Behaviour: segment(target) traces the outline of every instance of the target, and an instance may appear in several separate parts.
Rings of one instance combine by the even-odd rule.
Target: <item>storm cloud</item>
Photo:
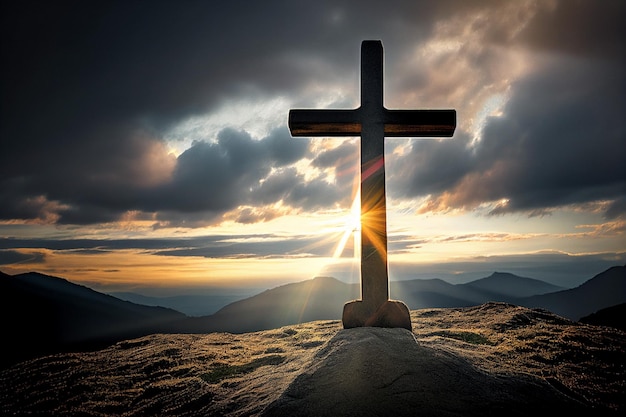
[[[132,212],[133,219],[152,220],[156,226],[204,226],[229,218],[246,224],[266,220],[286,213],[349,206],[357,151],[352,141],[327,150],[291,138],[284,123],[258,138],[243,129],[229,127],[210,137],[199,134],[176,156],[164,134],[185,119],[210,114],[226,103],[254,98],[257,102],[284,96],[294,108],[321,103],[351,103],[358,97],[359,43],[366,38],[383,39],[386,49],[389,94],[393,103],[456,106],[460,123],[454,138],[447,141],[413,141],[407,151],[389,158],[389,189],[397,199],[427,198],[422,211],[468,210],[493,202],[493,213],[516,212],[539,213],[564,205],[603,202],[606,217],[623,217],[626,190],[624,109],[625,71],[623,41],[624,2],[514,2],[483,1],[293,2],[185,2],[184,7],[173,2],[11,2],[1,7],[3,69],[0,120],[0,220],[61,224],[92,224],[117,221]],[[466,123],[484,96],[497,93],[508,99],[500,115],[487,118],[477,139]],[[303,165],[320,171],[319,175],[304,176]],[[517,67],[533,67],[515,79]],[[434,44],[447,53],[439,55],[427,47]],[[481,34],[475,41],[468,33]],[[333,171],[334,180],[323,173]]]
[[[405,197],[430,196],[424,210],[472,209],[486,202],[506,201],[494,209],[494,213],[519,211],[538,212],[561,206],[605,200],[614,201],[606,209],[606,216],[617,217],[625,212],[619,202],[626,189],[626,172],[624,168],[626,128],[622,115],[626,105],[624,75],[604,62],[591,62],[570,58],[562,58],[547,68],[516,83],[502,116],[488,118],[481,139],[473,144],[466,135],[457,135],[454,140],[430,141],[414,141],[408,153],[399,161],[403,168],[396,189]]]
[[[0,265],[8,265],[21,262],[43,262],[46,254],[42,251],[32,251],[36,248],[59,253],[66,252],[100,254],[122,250],[136,250],[149,252],[161,256],[197,257],[212,258],[228,258],[237,259],[249,257],[257,257],[266,258],[292,256],[296,257],[309,256],[325,256],[332,251],[335,241],[326,237],[305,235],[287,236],[289,237],[263,234],[253,235],[218,235],[189,238],[113,239],[68,239],[64,240],[46,239],[12,239],[0,238]]]
[[[491,205],[491,214],[512,213],[543,214],[560,207],[596,203],[608,219],[624,217],[624,196],[626,192],[626,126],[623,116],[626,106],[626,57],[622,40],[625,31],[619,21],[625,16],[626,8],[621,2],[606,2],[600,7],[584,2],[556,2],[554,6],[540,11],[519,31],[493,33],[493,29],[484,31],[479,55],[472,47],[458,49],[455,59],[465,64],[480,56],[480,69],[485,69],[482,83],[488,85],[507,75],[507,68],[494,70],[493,61],[499,57],[502,62],[512,54],[511,63],[530,67],[521,77],[511,82],[501,99],[506,102],[499,114],[487,117],[477,136],[468,131],[457,131],[453,139],[437,141],[413,140],[407,153],[394,157],[390,175],[391,189],[396,198],[427,198],[418,211],[425,212],[443,212],[456,209],[472,210],[485,204]],[[464,116],[462,106],[458,114],[461,121]],[[468,92],[474,94],[480,91],[468,87]],[[508,69],[509,75],[515,72],[513,65]]]

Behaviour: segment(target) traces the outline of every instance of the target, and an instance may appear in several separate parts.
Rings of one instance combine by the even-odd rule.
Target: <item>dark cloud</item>
[[[415,196],[437,194],[454,187],[472,168],[472,154],[468,152],[469,138],[465,133],[456,134],[454,139],[430,140],[417,139],[412,141],[408,152],[399,157],[391,155],[388,166],[390,187],[390,191],[405,196]]]
[[[7,187],[5,201],[13,202],[4,206],[0,211],[6,218],[42,219],[56,217],[58,223],[85,224],[116,220],[130,210],[152,213],[160,212],[157,219],[181,225],[185,222],[194,226],[213,221],[225,212],[242,204],[250,204],[251,191],[276,168],[289,164],[303,157],[307,152],[307,142],[293,140],[284,128],[274,130],[265,138],[256,141],[246,132],[227,129],[220,132],[215,142],[196,142],[176,159],[163,156],[161,147],[156,145],[156,151],[138,155],[134,164],[140,164],[145,160],[144,166],[141,170],[129,163],[121,165],[117,170],[98,176],[77,178],[70,181],[56,181],[52,178],[41,178],[36,186],[42,187],[38,197],[30,197],[24,188]],[[269,204],[279,201],[265,198]],[[283,190],[287,195],[290,190]]]
[[[290,1],[244,2],[127,2],[3,2],[1,13],[3,72],[0,82],[0,219],[80,224],[115,221],[130,210],[143,218],[155,218],[160,225],[201,225],[219,220],[225,212],[244,205],[271,204],[281,200],[299,210],[344,204],[349,177],[340,175],[351,168],[348,144],[313,158],[313,166],[325,168],[336,162],[337,183],[330,184],[320,177],[308,182],[287,167],[306,155],[306,141],[292,140],[285,129],[275,131],[259,141],[240,131],[223,131],[215,142],[198,142],[174,159],[163,140],[163,132],[181,119],[211,111],[228,99],[286,96],[296,101],[311,83],[357,81],[358,44],[364,39],[384,39],[390,73],[397,74],[417,45],[429,38],[440,19],[498,7],[502,2],[480,1],[294,2]],[[464,180],[472,183],[465,189],[472,194],[449,204],[472,205],[489,198],[510,198],[509,210],[531,210],[571,202],[624,197],[623,170],[616,172],[615,160],[624,156],[623,99],[617,92],[624,91],[623,40],[624,2],[562,2],[553,11],[545,7],[515,39],[494,33],[490,39],[572,57],[516,85],[504,118],[491,121],[473,155],[462,154],[467,141],[459,135],[451,144],[415,144],[407,162],[396,178],[407,196],[453,192]],[[405,70],[405,79],[420,87],[429,80],[422,67]],[[242,221],[269,218],[271,214],[240,210]],[[624,204],[615,203],[607,214],[614,215]],[[582,176],[585,165],[593,171],[589,176]],[[575,62],[593,59],[586,67]]]
[[[553,7],[545,9],[533,19],[520,35],[521,41],[538,50],[570,54],[584,58],[594,58],[614,60],[619,61],[623,64],[626,58],[623,39],[625,34],[623,22],[626,15],[626,3],[620,0],[608,0],[601,3],[588,0],[584,1],[563,1],[555,2]]]
[[[346,140],[342,142],[339,146],[318,153],[316,157],[311,162],[311,166],[323,169],[333,169],[335,177],[335,181],[338,186],[340,192],[345,193],[348,198],[351,197],[351,188],[356,178],[357,179],[360,172],[360,159],[359,142]]]
[[[287,129],[277,129],[265,139],[267,146],[270,158],[276,161],[280,165],[287,165],[295,162],[302,158],[308,151],[308,143],[304,140],[294,140]]]
[[[564,1],[536,9],[537,13],[519,33],[504,33],[506,26],[490,25],[483,36],[485,44],[526,47],[527,57],[537,59],[532,73],[514,83],[509,93],[510,98],[502,116],[488,119],[479,142],[472,144],[465,132],[459,130],[452,141],[415,141],[407,154],[393,160],[390,170],[390,190],[397,196],[430,196],[423,210],[472,209],[486,202],[499,202],[493,213],[520,211],[532,213],[543,213],[555,207],[601,201],[607,201],[605,216],[613,219],[626,213],[623,202],[626,197],[626,172],[621,161],[626,160],[626,126],[621,115],[626,111],[626,70],[623,21],[626,16],[626,8],[623,2],[609,1],[600,5],[591,1],[569,2]],[[468,59],[488,71],[492,66],[483,61],[487,55],[491,63],[498,55],[496,50],[461,48],[459,60]],[[482,25],[487,22],[479,19],[473,25]],[[503,22],[513,17],[502,14]]]
[[[0,120],[0,194],[4,203],[0,210],[0,218],[83,224],[114,220],[128,210],[164,211],[160,216],[183,218],[186,212],[198,218],[212,218],[246,199],[241,195],[254,181],[263,178],[270,166],[262,166],[252,151],[256,146],[254,142],[224,137],[218,147],[197,144],[179,158],[171,186],[156,187],[163,184],[173,163],[161,138],[162,131],[181,118],[207,112],[229,97],[265,97],[271,94],[292,94],[304,86],[320,65],[302,65],[303,60],[325,63],[330,77],[345,77],[354,74],[353,62],[358,59],[358,46],[364,30],[382,33],[394,20],[381,19],[380,10],[388,17],[403,15],[393,7],[371,4],[353,6],[348,3],[300,3],[276,1],[256,5],[249,2],[186,2],[183,6],[170,2],[63,2],[4,2],[1,13],[3,68]],[[284,146],[287,131],[270,135],[264,154],[281,166],[302,157],[304,144]],[[425,34],[429,25],[415,25],[411,33]],[[436,10],[430,7],[423,11],[424,21]],[[218,148],[228,153],[228,161],[216,154]],[[319,183],[308,188],[319,189]]]
[[[32,249],[43,249],[55,251],[69,251],[82,254],[96,254],[125,249],[133,249],[150,252],[156,255],[171,256],[193,256],[211,258],[218,258],[229,257],[235,258],[250,257],[266,257],[290,255],[295,256],[305,256],[309,255],[324,256],[331,254],[338,239],[315,236],[295,236],[283,237],[266,234],[254,235],[217,235],[188,238],[119,239],[70,239],[64,240],[42,239],[14,239],[0,238],[0,264],[9,264],[21,261],[36,262],[43,262],[44,252],[33,252]],[[27,252],[20,252],[20,249],[31,249]]]
[[[616,218],[620,216],[624,213],[626,213],[626,196],[622,196],[612,202],[607,209],[605,214],[607,218],[612,219]]]
[[[499,160],[501,171],[492,163],[484,172],[497,169],[499,178],[494,175],[489,182],[501,189],[501,197],[510,198],[509,210],[532,210],[569,204],[620,198],[626,190],[626,173],[623,163],[626,158],[626,127],[621,116],[626,109],[626,98],[620,91],[626,91],[626,80],[623,72],[619,69],[566,61],[540,74],[520,82],[503,118],[490,122],[485,128],[482,163]]]
[[[322,240],[318,237],[296,237],[294,238],[277,239],[275,238],[264,241],[238,241],[228,240],[214,243],[200,247],[164,250],[155,252],[156,255],[169,256],[187,256],[211,258],[260,258],[298,256],[327,256],[332,253],[336,241],[327,240],[327,241]]]
[[[41,252],[21,252],[17,250],[0,250],[0,265],[9,265],[23,263],[44,263],[45,259],[45,253]]]
[[[495,212],[523,211],[536,212],[559,206],[605,200],[616,200],[606,215],[615,218],[624,207],[616,202],[623,200],[626,189],[626,173],[623,162],[626,158],[626,127],[622,116],[626,108],[626,82],[623,70],[600,62],[568,58],[558,58],[549,66],[514,84],[511,96],[502,116],[488,119],[480,140],[473,146],[463,133],[451,140],[433,141],[414,141],[410,152],[399,160],[396,192],[406,196],[431,195],[429,209],[473,208],[484,202],[506,200]]]
[[[344,169],[349,169],[359,163],[358,161],[359,153],[358,144],[354,142],[346,141],[334,148],[320,152],[311,163],[313,167],[324,168],[338,167],[338,171],[342,171]]]
[[[271,171],[271,161],[264,143],[251,138],[247,133],[228,129],[219,133],[217,143],[198,142],[179,156],[171,182],[154,190],[156,202],[154,209],[175,209],[192,212],[205,210],[210,211],[225,211],[236,206],[243,201],[250,187],[254,186]]]
[[[301,208],[305,210],[312,210],[334,206],[336,204],[349,204],[350,194],[350,189],[336,184],[327,182],[324,178],[319,177],[308,181],[293,168],[287,168],[276,172],[268,178],[257,188],[252,191],[251,201],[258,202],[262,204],[269,204],[276,201],[282,201],[290,206]]]
[[[246,132],[227,129],[220,132],[216,143],[198,142],[179,156],[171,181],[150,191],[146,199],[152,203],[137,209],[160,212],[158,218],[181,226],[185,220],[193,226],[207,221],[241,205],[260,204],[269,204],[288,200],[289,195],[300,180],[292,168],[285,171],[283,167],[303,157],[307,151],[307,142],[293,140],[284,129],[276,129],[267,137],[261,140],[255,140]],[[292,172],[286,179],[285,172]]]
[[[317,178],[307,182],[301,182],[296,185],[290,193],[286,201],[291,205],[297,207],[302,207],[306,210],[311,210],[332,207],[336,204],[340,204],[344,207],[349,207],[351,200],[351,190],[347,189],[339,188],[321,178]]]
[[[143,249],[147,250],[164,249],[175,247],[196,245],[203,241],[201,238],[189,240],[185,239],[171,239],[165,238],[161,239],[157,238],[151,239],[54,239],[0,238],[0,250],[13,248],[26,249],[30,249],[37,248],[62,251],[65,250],[90,250]],[[214,239],[226,239],[228,236],[215,236]]]

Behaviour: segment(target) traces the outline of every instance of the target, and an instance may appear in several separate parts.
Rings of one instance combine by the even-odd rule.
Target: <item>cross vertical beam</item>
[[[363,41],[361,47],[361,106],[353,110],[291,110],[289,114],[289,126],[292,136],[361,136],[361,299],[350,302],[344,306],[343,321],[344,328],[367,326],[390,327],[403,327],[411,330],[409,311],[406,305],[399,301],[389,300],[389,287],[387,255],[384,137],[405,137],[409,136],[432,137],[452,136],[456,126],[456,110],[389,110],[384,107],[383,90],[383,49],[381,41]]]
[[[383,51],[381,42],[366,41],[362,43],[361,56],[361,105],[358,110],[361,124],[361,285],[361,295],[363,302],[374,308],[386,302],[389,298],[387,255],[386,204],[385,185],[384,152],[384,126],[383,95]]]

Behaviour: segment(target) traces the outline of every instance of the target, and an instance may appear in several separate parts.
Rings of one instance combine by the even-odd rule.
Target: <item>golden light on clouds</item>
[[[45,249],[24,249],[19,251],[31,257],[2,269],[7,273],[14,274],[35,271],[69,279],[74,282],[105,291],[116,291],[147,287],[179,287],[183,288],[221,286],[253,286],[269,283],[273,286],[308,279],[322,269],[325,264],[330,263],[332,258],[307,257],[262,259],[254,258],[243,258],[239,259],[168,256],[155,255],[147,251],[133,250],[97,251],[53,251]],[[45,266],[41,262],[41,256],[45,257]]]

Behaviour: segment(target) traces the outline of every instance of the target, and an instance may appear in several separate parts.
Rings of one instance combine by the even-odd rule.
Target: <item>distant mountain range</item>
[[[318,277],[313,279],[284,285],[265,291],[252,297],[229,304],[212,315],[203,317],[191,318],[187,321],[185,331],[202,333],[216,331],[240,333],[275,328],[290,324],[294,324],[316,320],[332,320],[341,319],[343,307],[345,302],[359,297],[359,287],[355,284],[347,284],[330,277]]]
[[[439,279],[390,282],[392,297],[403,300],[414,308],[475,305],[493,299],[503,300],[503,297],[516,298],[548,293],[566,289],[542,281],[517,276],[512,274],[496,272],[490,276],[469,283],[454,285]],[[203,295],[183,295],[164,297],[147,296],[131,292],[111,292],[109,295],[138,304],[167,307],[181,312],[189,316],[196,317],[213,315],[222,308],[232,303],[255,295],[252,291],[226,292],[222,290],[214,293]],[[281,291],[315,292],[317,287],[322,284],[332,287],[326,291],[330,297],[319,297],[317,305],[322,305],[326,300],[337,303],[326,311],[335,311],[340,317],[343,302],[359,297],[359,284],[346,284],[331,278],[318,277],[321,281],[309,288],[308,281],[285,286]],[[316,313],[309,311],[311,317],[318,317],[321,312]],[[293,319],[289,319],[286,324],[294,324]],[[301,311],[294,315],[299,317]],[[332,318],[339,317],[335,314]]]
[[[166,296],[148,296],[133,292],[110,292],[108,294],[117,298],[139,304],[150,306],[160,306],[173,309],[192,317],[203,316],[213,314],[223,307],[231,303],[254,295],[258,292],[253,289],[229,290],[217,290],[212,293],[201,294]]]
[[[575,320],[593,313],[603,308],[626,302],[626,266],[613,267],[599,274],[575,288],[539,295],[535,295],[519,300],[519,304],[528,307],[537,308],[544,308],[562,316]]]
[[[36,273],[28,273],[11,276],[0,272],[0,293],[6,340],[4,347],[10,351],[3,356],[0,365],[4,366],[19,360],[60,351],[89,350],[122,340],[154,333],[188,333],[227,332],[237,333],[270,329],[286,325],[325,319],[340,320],[344,302],[359,298],[360,288],[359,284],[347,284],[330,277],[321,277],[277,287],[227,305],[214,314],[200,317],[191,317],[169,308],[142,305],[100,293],[89,288],[71,283],[64,279]],[[603,309],[626,302],[626,266],[615,266],[597,275],[578,287],[571,289],[565,289],[534,279],[497,272],[488,277],[467,283],[454,285],[439,279],[399,281],[390,282],[391,298],[403,300],[411,310],[438,307],[462,307],[476,305],[491,301],[500,301],[535,308],[544,308],[572,320],[577,320]]]
[[[435,307],[462,307],[475,305],[490,301],[498,301],[513,302],[523,297],[563,290],[563,288],[536,279],[521,277],[508,273],[495,272],[491,276],[463,284],[452,284],[439,279],[402,281],[392,282],[390,290],[392,297],[402,300],[412,309]]]
[[[396,281],[390,283],[391,298],[402,300],[412,310],[427,308],[466,307],[493,301],[498,301],[536,308],[544,308],[575,321],[603,308],[626,302],[626,265],[604,271],[578,287],[567,290],[539,280],[521,277],[511,274],[497,272],[488,277],[463,284],[452,284],[439,279]],[[318,277],[311,280],[280,286],[249,298],[232,303],[210,316],[193,318],[187,321],[185,331],[196,332],[224,331],[236,333],[270,329],[290,324],[323,319],[341,319],[343,303],[360,297],[360,284],[347,284],[330,277]]]

